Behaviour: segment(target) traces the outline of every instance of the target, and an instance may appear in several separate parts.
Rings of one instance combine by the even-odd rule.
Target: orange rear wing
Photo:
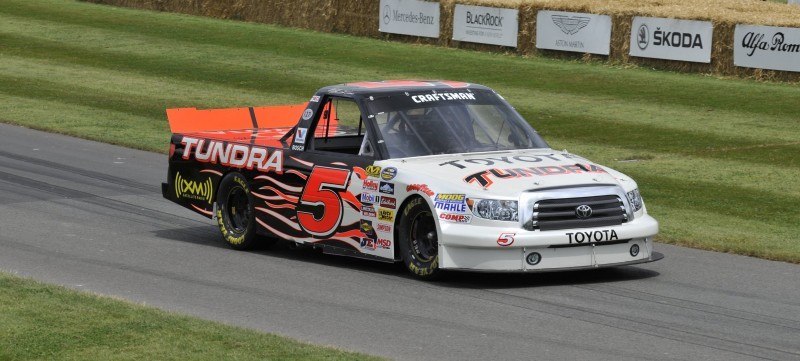
[[[252,107],[217,109],[175,108],[166,111],[172,133],[183,133],[215,131],[275,128],[290,128],[296,125],[307,105],[303,104],[276,106]]]

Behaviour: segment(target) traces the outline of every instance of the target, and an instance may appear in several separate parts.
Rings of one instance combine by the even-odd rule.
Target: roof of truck
[[[491,90],[483,85],[456,81],[438,80],[385,80],[383,81],[367,81],[339,84],[322,88],[320,91],[332,94],[338,93],[345,94],[358,94],[362,95],[402,91],[446,90],[469,89],[474,89]]]

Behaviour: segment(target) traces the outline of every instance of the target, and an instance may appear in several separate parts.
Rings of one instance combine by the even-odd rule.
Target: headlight
[[[637,188],[631,191],[626,193],[629,203],[632,208],[634,212],[636,212],[642,209],[643,205],[643,201]]]
[[[468,199],[467,202],[473,214],[478,217],[486,219],[504,221],[518,221],[518,202],[509,200],[477,199]]]

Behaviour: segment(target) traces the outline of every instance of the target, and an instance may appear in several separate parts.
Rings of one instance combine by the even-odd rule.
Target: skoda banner
[[[518,24],[518,10],[512,9],[496,8],[456,4],[454,13],[453,34],[452,40],[515,47],[517,46]]]
[[[581,13],[554,11],[543,10],[538,12],[536,24],[536,47],[540,49],[546,49],[595,54],[609,55],[612,24],[610,16]]]
[[[675,19],[640,17],[634,17],[631,30],[630,56],[705,63],[710,63],[711,57],[713,26],[711,22],[707,21],[681,20]]]
[[[416,0],[380,0],[379,25],[379,32],[437,38],[439,37],[440,19],[440,7],[438,2],[432,2]]]
[[[734,34],[734,62],[735,66],[800,72],[800,29],[796,28],[777,27],[746,25],[737,25]]]

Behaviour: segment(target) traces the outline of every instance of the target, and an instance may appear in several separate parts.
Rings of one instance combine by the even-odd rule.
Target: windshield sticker
[[[464,178],[465,183],[476,183],[482,187],[487,188],[491,186],[494,182],[491,177],[499,179],[511,179],[525,177],[559,175],[587,173],[606,173],[606,171],[600,167],[592,164],[582,165],[584,164],[576,164],[574,165],[544,166],[540,167],[514,168],[502,169],[494,168],[478,172],[470,175]]]
[[[297,131],[295,136],[294,143],[305,143],[308,128],[297,128]]]
[[[476,100],[475,94],[467,92],[455,92],[451,93],[438,93],[415,95],[410,98],[416,103],[421,103],[441,101],[460,100]]]

